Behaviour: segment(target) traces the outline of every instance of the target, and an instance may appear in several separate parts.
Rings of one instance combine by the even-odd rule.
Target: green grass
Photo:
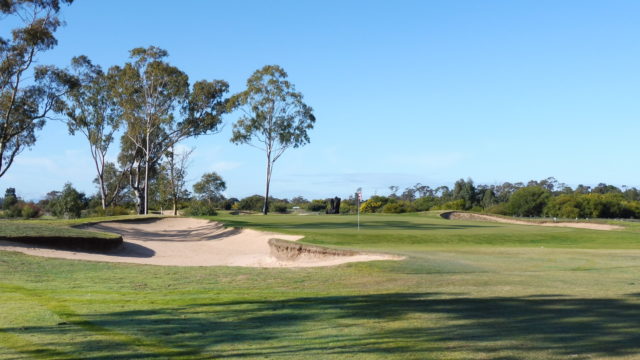
[[[356,231],[354,216],[235,216],[224,214],[216,218],[228,224],[305,235],[305,243],[405,254],[406,260],[347,264],[331,268],[261,269],[230,267],[167,267],[87,262],[40,258],[0,251],[0,359],[180,359],[227,358],[248,359],[279,358],[302,359],[549,359],[636,358],[640,350],[640,234],[635,223],[621,231],[599,231],[443,220],[432,214],[363,216],[361,232]]]
[[[10,239],[12,238],[29,236],[34,237],[73,237],[96,238],[115,238],[119,235],[108,233],[89,231],[73,228],[72,226],[108,221],[123,221],[147,218],[150,216],[116,216],[114,217],[99,217],[61,220],[51,219],[42,220],[38,219],[30,220],[4,220],[0,219],[0,238]]]

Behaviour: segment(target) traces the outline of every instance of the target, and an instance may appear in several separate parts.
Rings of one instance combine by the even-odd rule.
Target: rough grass
[[[306,242],[334,246],[408,254],[407,260],[349,264],[331,268],[265,269],[223,267],[182,268],[87,262],[40,258],[0,251],[0,358],[5,359],[202,359],[206,358],[375,359],[635,359],[640,351],[640,235],[633,225],[624,231],[600,231],[467,222],[453,222],[437,218],[435,214],[365,216],[360,234],[355,229],[355,216],[233,216],[224,214],[219,219],[229,224],[307,235]]]

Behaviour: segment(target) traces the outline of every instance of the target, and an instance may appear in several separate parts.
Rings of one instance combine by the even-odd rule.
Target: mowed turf
[[[432,214],[363,216],[360,233],[355,228],[355,216],[226,215],[214,218],[233,225],[306,235],[303,241],[327,246],[383,251],[407,255],[407,260],[347,264],[331,268],[271,269],[219,267],[186,268],[97,263],[40,258],[0,251],[0,358],[107,359],[223,358],[360,359],[545,359],[640,358],[640,233],[634,224],[622,231],[602,231],[443,220]]]

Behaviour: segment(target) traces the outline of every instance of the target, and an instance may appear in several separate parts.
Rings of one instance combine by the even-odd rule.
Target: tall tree
[[[79,87],[69,92],[68,97],[67,122],[70,134],[81,133],[87,138],[97,174],[97,178],[102,208],[104,209],[112,203],[119,194],[121,181],[115,181],[116,187],[112,188],[108,187],[105,178],[106,157],[108,150],[114,139],[114,135],[120,125],[121,111],[110,91],[110,81],[108,77],[99,66],[95,65],[85,56],[81,56],[72,58],[72,67],[81,83]]]
[[[167,181],[166,182],[167,194],[171,201],[174,216],[177,215],[178,202],[184,197],[185,193],[188,193],[185,188],[187,172],[186,174],[190,156],[193,152],[193,149],[186,149],[178,153],[174,145],[166,152],[163,167],[165,169]]]
[[[43,127],[49,112],[61,112],[65,106],[60,97],[78,83],[64,71],[51,66],[33,66],[39,54],[54,47],[57,43],[54,33],[61,24],[58,15],[61,4],[70,4],[74,0],[2,0],[0,4],[0,14],[17,19],[21,25],[12,30],[10,39],[0,38],[0,178],[6,173],[13,163],[16,156],[25,149],[34,145],[36,140],[35,132]],[[33,74],[29,73],[33,67]]]
[[[113,85],[126,127],[123,144],[123,152],[128,153],[120,159],[126,163],[131,179],[130,184],[136,194],[140,214],[148,213],[148,203],[149,179],[152,167],[158,164],[166,150],[185,138],[219,131],[222,120],[222,115],[228,111],[228,100],[223,97],[228,91],[228,83],[222,80],[198,81],[190,88],[188,76],[184,72],[164,61],[168,55],[166,50],[151,46],[147,48],[136,48],[130,51],[131,62],[122,67],[116,66],[109,69],[115,80]]]
[[[226,184],[220,175],[214,172],[202,174],[201,180],[194,184],[193,187],[194,193],[197,194],[200,200],[206,200],[210,206],[216,201],[223,199],[222,191],[226,190]]]
[[[266,155],[266,181],[263,213],[267,215],[270,183],[274,164],[288,148],[296,148],[307,144],[310,140],[307,132],[312,129],[316,120],[311,107],[304,103],[302,94],[296,91],[294,85],[287,80],[287,73],[280,67],[276,65],[267,65],[253,73],[246,83],[247,88],[231,98],[230,105],[241,109],[243,114],[233,126],[232,142],[238,144],[247,144],[262,150]]]

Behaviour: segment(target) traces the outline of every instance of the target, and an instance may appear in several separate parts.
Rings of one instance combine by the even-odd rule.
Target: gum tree
[[[85,56],[81,56],[72,58],[72,68],[82,85],[68,93],[67,123],[70,134],[81,133],[87,138],[97,174],[96,178],[101,198],[101,204],[103,209],[111,205],[120,192],[121,181],[111,182],[116,187],[109,187],[105,179],[105,169],[107,165],[106,157],[108,150],[114,139],[114,134],[118,130],[122,113],[110,91],[110,81],[108,77],[99,66],[95,65]]]
[[[35,144],[36,138],[35,133],[43,127],[50,112],[61,112],[65,107],[60,97],[78,84],[77,82],[64,71],[51,66],[34,66],[39,54],[56,46],[57,41],[53,34],[62,23],[57,16],[63,4],[70,4],[73,0],[2,0],[0,4],[0,15],[18,19],[21,25],[11,31],[11,38],[0,38],[0,178],[6,173],[19,153]]]
[[[228,91],[228,83],[222,80],[198,81],[190,88],[188,76],[184,72],[164,61],[168,55],[166,50],[151,46],[147,48],[136,48],[130,51],[131,62],[127,63],[122,67],[115,66],[110,69],[110,73],[114,78],[113,87],[118,103],[122,110],[122,118],[126,125],[122,141],[121,164],[125,164],[130,176],[130,184],[136,195],[140,214],[148,213],[148,197],[150,175],[168,149],[185,138],[218,132],[222,121],[222,115],[228,111],[228,100],[223,97]]]
[[[311,142],[307,132],[312,129],[316,120],[311,107],[304,103],[302,94],[296,91],[294,85],[287,80],[288,74],[279,65],[267,65],[253,73],[247,81],[245,90],[231,97],[230,106],[241,108],[242,116],[234,123],[231,141],[236,144],[246,144],[264,151],[266,156],[266,181],[263,214],[267,214],[270,184],[274,164],[288,148],[296,148]]]

